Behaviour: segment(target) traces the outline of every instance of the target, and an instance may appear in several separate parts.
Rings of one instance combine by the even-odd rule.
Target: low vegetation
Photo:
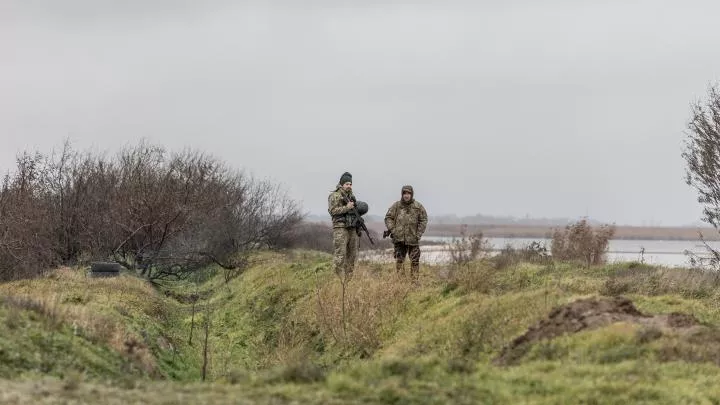
[[[226,403],[518,403],[533,397],[534,403],[634,403],[642,400],[657,403],[707,403],[719,393],[713,381],[720,376],[720,353],[715,348],[720,341],[720,312],[715,304],[720,296],[720,279],[700,270],[658,268],[638,263],[587,266],[542,259],[541,249],[532,257],[509,252],[456,265],[423,266],[419,286],[394,274],[392,264],[363,263],[348,286],[343,316],[339,278],[331,271],[331,256],[316,251],[292,250],[282,253],[263,252],[251,255],[248,271],[227,282],[219,266],[203,269],[204,276],[159,288],[134,275],[103,279],[86,278],[84,267],[58,269],[41,278],[0,284],[0,321],[6,331],[0,338],[0,401],[7,403],[91,403],[102,397],[106,403],[126,403],[142,399],[152,403],[201,402]],[[575,315],[582,305],[591,305],[596,320],[579,329]],[[543,332],[543,321],[565,326],[562,333]],[[502,361],[510,350],[512,361]]]

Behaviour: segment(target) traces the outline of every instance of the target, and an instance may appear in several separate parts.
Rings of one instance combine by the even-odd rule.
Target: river
[[[618,262],[641,261],[650,264],[672,267],[689,267],[690,263],[686,251],[692,252],[701,256],[707,256],[707,251],[702,241],[682,240],[635,240],[615,239],[610,241],[607,256],[608,262]],[[498,250],[508,245],[518,248],[525,246],[534,241],[540,242],[550,249],[550,239],[538,238],[486,238],[492,249]],[[422,247],[424,260],[434,262],[442,262],[447,260],[449,256],[442,246],[430,246]],[[434,242],[450,242],[453,238],[443,237],[424,237],[423,241]],[[707,242],[712,248],[720,250],[720,242]]]

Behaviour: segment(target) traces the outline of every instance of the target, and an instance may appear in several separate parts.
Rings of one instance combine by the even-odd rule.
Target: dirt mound
[[[527,353],[533,343],[585,330],[592,330],[618,322],[630,322],[654,327],[660,329],[673,329],[690,328],[700,324],[692,315],[677,313],[653,316],[641,313],[628,298],[620,297],[608,298],[607,297],[582,299],[554,309],[547,317],[528,329],[526,333],[518,337],[505,347],[495,360],[495,364],[506,365],[515,363]]]

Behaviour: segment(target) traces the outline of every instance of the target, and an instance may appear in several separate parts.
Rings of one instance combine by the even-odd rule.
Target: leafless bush
[[[38,155],[23,154],[17,158],[17,169],[14,174],[5,176],[0,193],[0,281],[20,277],[31,277],[39,275],[48,267],[56,264],[56,258],[53,253],[57,247],[57,241],[54,237],[52,228],[47,223],[53,209],[48,203],[42,190],[44,173],[42,157]]]
[[[302,218],[295,204],[276,186],[266,181],[259,181],[228,169],[220,161],[195,152],[188,152],[165,159],[163,150],[130,150],[121,156],[128,162],[124,167],[140,168],[125,174],[129,196],[118,198],[129,203],[122,207],[115,222],[121,225],[120,232],[127,236],[113,254],[117,261],[140,269],[141,273],[151,278],[163,278],[181,276],[214,262],[227,270],[235,270],[247,264],[247,253],[259,248],[276,246],[278,235],[291,230]],[[134,215],[123,215],[128,209]]]
[[[24,154],[18,158],[16,171],[5,177],[0,195],[0,278],[7,279],[33,276],[52,265],[112,259],[152,280],[183,277],[211,263],[236,271],[246,266],[248,253],[259,248],[276,248],[284,236],[303,219],[298,207],[278,186],[231,169],[218,159],[194,150],[172,153],[159,146],[143,143],[125,148],[112,158],[98,154],[75,152],[66,142],[60,152],[49,156]]]
[[[605,256],[610,241],[614,235],[615,231],[614,225],[601,225],[599,228],[595,229],[588,223],[587,219],[583,219],[573,224],[567,225],[563,231],[556,229],[553,235],[551,246],[551,254],[554,259],[559,260],[582,261],[586,266],[603,263],[605,260]]]
[[[465,265],[481,257],[483,253],[489,251],[491,247],[487,239],[483,238],[483,234],[480,232],[467,237],[463,232],[460,239],[453,239],[449,244],[448,249],[452,264],[459,265]]]

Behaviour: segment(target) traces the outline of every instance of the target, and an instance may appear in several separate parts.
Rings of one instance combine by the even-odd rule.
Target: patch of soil
[[[692,315],[676,313],[655,316],[644,314],[637,309],[629,299],[622,297],[600,297],[594,298],[582,299],[554,309],[547,317],[528,329],[526,333],[518,337],[505,347],[494,361],[495,364],[504,365],[514,364],[526,354],[534,343],[543,340],[547,340],[567,334],[571,334],[603,327],[618,322],[629,322],[659,329],[670,329],[675,330],[693,327],[699,325],[698,320]]]

